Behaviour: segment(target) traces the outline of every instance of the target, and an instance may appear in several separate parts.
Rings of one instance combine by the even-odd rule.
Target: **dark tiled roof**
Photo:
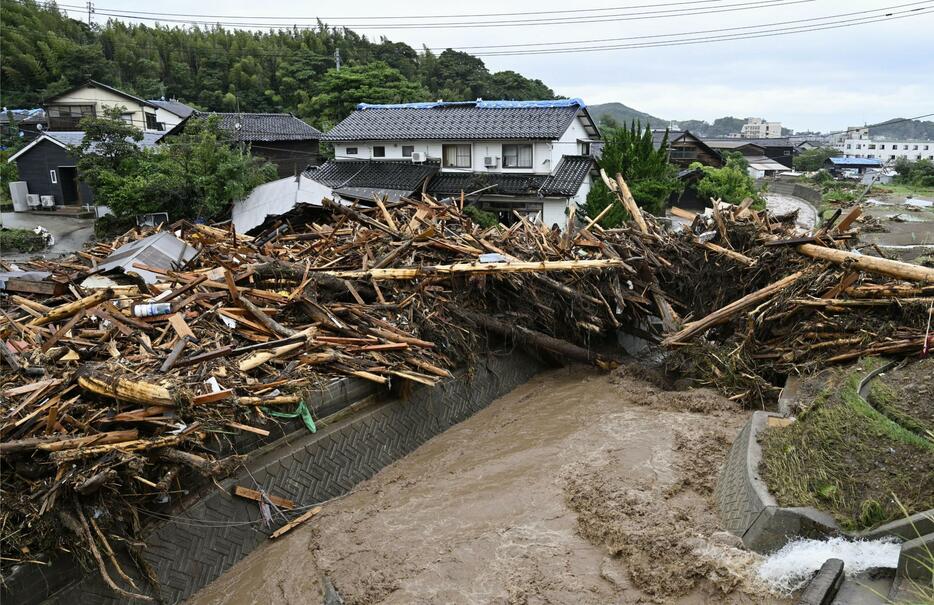
[[[173,114],[182,118],[186,118],[193,113],[195,109],[175,99],[171,99],[169,100],[149,100],[150,103]]]
[[[456,196],[462,192],[469,193],[483,189],[485,194],[552,197],[569,197],[575,195],[583,181],[593,166],[594,160],[588,156],[563,156],[553,175],[529,174],[468,172],[462,173],[439,173],[429,182],[428,191],[435,196]]]
[[[586,111],[583,102],[573,100],[562,102],[517,103],[501,102],[431,103],[402,105],[374,106],[363,105],[338,124],[324,136],[324,140],[339,141],[372,140],[463,140],[518,139],[556,139],[562,135],[580,111]]]
[[[655,129],[652,133],[653,137],[653,145],[656,150],[660,149],[666,131],[664,130]],[[668,138],[669,144],[681,137],[684,133],[684,131],[668,131]]]
[[[578,156],[564,155],[544,188],[545,195],[560,196],[571,196],[575,195],[589,172],[593,169],[594,161],[591,156]]]
[[[349,191],[356,189],[376,189],[413,192],[419,188],[424,180],[435,174],[440,167],[435,163],[415,164],[409,161],[337,161],[331,160],[319,167],[304,172],[309,178],[334,189]]]
[[[305,140],[319,140],[323,134],[318,130],[292,115],[287,113],[228,113],[202,112],[194,111],[190,117],[197,118],[217,116],[219,128],[235,137],[240,141],[262,141],[267,142]],[[179,124],[176,128],[183,126]]]
[[[438,173],[428,185],[428,192],[436,196],[457,196],[462,192],[469,193],[483,189],[485,194],[516,195],[536,195],[548,179],[550,175],[492,173],[466,172],[462,173]]]

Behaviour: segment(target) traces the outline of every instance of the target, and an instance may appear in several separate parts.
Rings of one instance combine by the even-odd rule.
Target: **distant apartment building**
[[[869,127],[848,127],[846,131],[831,134],[829,140],[830,145],[841,150],[847,140],[855,139],[860,140],[869,139]]]
[[[849,138],[835,147],[843,152],[843,157],[852,158],[878,159],[887,164],[893,163],[899,159],[904,158],[913,161],[924,159],[929,160],[934,160],[934,141],[928,140],[900,140],[880,138],[873,138]]]
[[[782,126],[780,122],[768,122],[761,118],[747,118],[747,123],[741,128],[741,136],[744,138],[753,138],[757,139],[770,138],[778,138],[782,137]]]

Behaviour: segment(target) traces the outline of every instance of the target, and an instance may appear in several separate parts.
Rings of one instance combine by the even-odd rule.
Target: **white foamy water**
[[[758,570],[758,577],[774,590],[786,594],[803,587],[827,559],[834,558],[843,560],[845,573],[851,576],[872,568],[896,568],[901,544],[887,540],[864,541],[841,538],[832,538],[827,540],[800,539],[786,544],[783,548],[766,558]]]

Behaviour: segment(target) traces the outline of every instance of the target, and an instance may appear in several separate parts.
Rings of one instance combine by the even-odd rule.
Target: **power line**
[[[397,14],[374,16],[348,16],[342,17],[334,16],[330,17],[312,16],[281,16],[259,17],[255,15],[227,15],[176,13],[166,12],[141,11],[114,8],[109,10],[135,14],[210,18],[219,19],[253,19],[257,18],[286,21],[288,25],[296,20],[341,20],[345,21],[366,20],[374,20],[391,18],[402,19],[443,19],[513,16],[527,16],[529,11],[498,13],[437,14],[401,15]],[[707,4],[726,1],[724,0],[692,0],[688,1],[641,5],[542,11],[534,11],[538,14],[562,14],[604,12],[619,10],[698,4]],[[79,8],[74,5],[64,4],[57,4],[61,7]]]
[[[562,48],[543,50],[496,51],[484,53],[474,53],[476,57],[566,54],[611,50],[627,50],[701,44],[781,36],[794,34],[844,28],[867,24],[920,16],[926,14],[930,14],[934,8],[930,5],[880,17],[867,17],[832,23],[827,23],[816,26],[803,26],[756,32],[688,39],[615,45]]]
[[[630,36],[614,38],[594,39],[567,41],[555,41],[536,43],[519,43],[492,45],[455,46],[451,47],[432,47],[428,50],[443,50],[447,48],[454,50],[469,50],[499,48],[554,46],[573,44],[595,43],[682,36],[762,28],[801,23],[810,23],[843,17],[863,14],[874,13],[923,4],[927,4],[929,0],[924,0],[885,7],[877,9],[841,13],[819,17],[814,17],[785,21],[773,22],[766,24],[741,26],[665,34],[658,34],[639,36]]]
[[[792,5],[816,2],[818,0],[754,0],[750,2],[743,2],[715,7],[622,13],[589,17],[575,17],[485,21],[434,23],[325,24],[336,29],[344,28],[358,30],[381,29],[450,29],[500,27],[515,27],[553,25],[565,26],[569,25],[626,21],[634,21],[737,12],[759,9],[782,8]],[[310,25],[269,22],[237,22],[175,18],[165,17],[155,13],[151,16],[142,16],[119,11],[110,11],[103,9],[97,9],[97,14],[134,20],[209,26],[228,26],[246,29],[264,28],[295,29],[319,29],[319,24]]]
[[[478,49],[519,48],[514,51],[493,51],[485,53],[477,53],[477,56],[502,56],[589,52],[604,50],[624,50],[718,42],[801,33],[846,27],[925,14],[931,7],[930,0],[925,0],[889,6],[877,9],[852,12],[765,24],[630,37],[569,41],[556,41],[545,43],[523,43],[466,47],[456,47],[463,49]],[[101,41],[113,46],[133,47],[161,52],[176,50],[185,53],[218,53],[230,58],[233,54],[232,49],[191,47],[177,49],[173,48],[163,48],[129,42],[117,42],[105,37]],[[295,56],[297,53],[310,56],[304,49],[292,49],[285,51],[268,51],[256,50],[244,51],[248,56],[269,57]],[[629,40],[656,40],[652,42],[635,42],[628,44],[558,48],[552,47],[591,42],[622,42]],[[842,17],[880,12],[886,12],[881,15],[834,21],[828,21]],[[658,40],[662,38],[677,38],[699,35],[704,37],[690,39]],[[807,23],[807,25],[792,27],[775,27],[788,24]],[[326,56],[313,53],[314,58],[327,60]],[[917,7],[903,11],[893,12],[896,8]],[[540,46],[549,46],[548,50],[532,50]],[[738,32],[734,34],[713,35],[722,32]]]

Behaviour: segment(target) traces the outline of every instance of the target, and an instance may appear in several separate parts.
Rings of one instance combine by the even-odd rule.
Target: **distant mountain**
[[[676,122],[682,129],[687,130],[698,136],[714,138],[719,137],[723,137],[729,134],[740,132],[747,120],[729,116],[715,119],[712,124],[702,120],[684,120]]]
[[[900,118],[895,118],[880,125],[871,127],[870,132],[870,137],[885,137],[895,139],[917,139],[934,140],[934,121],[926,121],[914,120],[904,121]]]
[[[716,119],[712,124],[702,120],[667,120],[635,109],[621,103],[606,103],[589,106],[590,113],[599,125],[607,119],[611,119],[620,124],[629,124],[634,120],[642,124],[648,124],[653,128],[667,128],[671,122],[676,123],[681,129],[688,130],[699,136],[714,137],[721,137],[731,133],[739,132],[746,120],[730,116]]]
[[[668,121],[637,110],[617,102],[587,106],[595,121],[601,126],[608,119],[612,120],[619,124],[629,124],[634,120],[644,125],[648,124],[653,128],[663,128],[668,126]]]

